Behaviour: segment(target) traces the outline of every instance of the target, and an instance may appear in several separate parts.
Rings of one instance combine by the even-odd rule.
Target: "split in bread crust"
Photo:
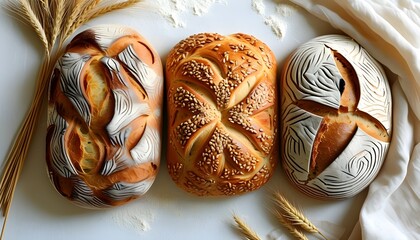
[[[308,181],[314,179],[330,165],[343,151],[346,148],[356,132],[358,127],[362,129],[371,136],[381,141],[386,142],[390,142],[390,137],[386,129],[379,121],[368,114],[362,112],[357,109],[357,104],[360,97],[360,88],[357,75],[351,64],[339,53],[335,50],[331,49],[337,67],[342,77],[340,80],[340,105],[339,109],[334,109],[323,106],[314,107],[315,103],[309,103],[303,104],[298,102],[297,105],[303,109],[323,117],[317,135],[313,144],[310,169],[308,177]],[[323,108],[325,112],[313,111],[318,108]]]
[[[313,197],[331,199],[344,198],[353,196],[362,190],[371,182],[378,172],[387,152],[391,137],[392,119],[392,99],[385,73],[379,64],[358,44],[348,37],[340,35],[326,35],[314,39],[300,46],[287,60],[282,73],[281,87],[282,95],[282,119],[281,124],[282,136],[281,140],[283,165],[287,176],[299,190]]]

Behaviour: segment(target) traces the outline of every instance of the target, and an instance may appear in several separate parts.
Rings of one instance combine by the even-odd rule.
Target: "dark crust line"
[[[156,63],[155,62],[155,56],[153,52],[148,45],[143,42],[139,41],[137,42],[139,43],[145,47],[149,52],[152,58],[152,64]]]

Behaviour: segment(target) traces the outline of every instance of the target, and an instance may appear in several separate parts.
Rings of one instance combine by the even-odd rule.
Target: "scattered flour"
[[[139,234],[151,230],[151,224],[154,220],[154,215],[148,210],[141,207],[137,207],[134,205],[128,205],[120,208],[113,214],[112,219],[115,223],[121,227],[134,231]]]
[[[264,15],[265,13],[265,3],[264,5],[263,0],[252,0],[252,6],[255,11],[261,15]]]
[[[227,0],[148,0],[149,4],[151,4],[158,12],[161,15],[174,27],[181,28],[186,26],[186,24],[182,17],[182,14],[187,13],[191,13],[195,15],[200,16],[208,12],[212,5],[218,3],[227,4]]]
[[[275,35],[279,37],[280,38],[282,38],[286,32],[287,26],[282,20],[273,15],[270,16],[265,18],[265,24],[269,26]]]
[[[274,4],[276,5],[275,9],[275,13],[270,14],[266,14],[266,5],[265,0],[252,0],[252,7],[257,13],[261,15],[264,19],[265,24],[270,27],[274,34],[281,39],[281,38],[285,36],[287,28],[287,24],[283,20],[282,18],[291,16],[297,9],[295,6],[284,0],[274,0]]]
[[[186,23],[183,18],[183,14],[189,13],[197,16],[201,16],[207,13],[215,3],[228,5],[228,0],[147,0],[146,2],[156,9],[158,13],[168,21],[173,27],[180,28],[186,27]],[[279,18],[278,15],[285,17],[291,16],[296,11],[296,7],[283,0],[275,0],[276,8],[276,12],[270,15],[266,15],[266,0],[252,0],[251,3],[254,10],[259,14],[264,17],[265,24],[269,26],[275,35],[281,38],[285,36],[286,30],[286,23]]]

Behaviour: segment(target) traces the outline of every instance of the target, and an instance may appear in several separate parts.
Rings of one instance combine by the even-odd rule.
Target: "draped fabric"
[[[369,188],[368,194],[360,212],[359,222],[355,227],[350,239],[420,239],[420,96],[420,3],[408,0],[292,0],[292,1],[318,17],[328,22],[333,26],[341,30],[361,44],[368,52],[392,72],[392,83],[393,105],[393,134],[389,152],[380,172]]]

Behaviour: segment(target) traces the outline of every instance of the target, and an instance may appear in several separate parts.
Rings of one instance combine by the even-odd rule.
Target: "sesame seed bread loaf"
[[[89,29],[76,36],[68,46],[64,54],[57,62],[50,82],[48,98],[48,123],[46,160],[50,179],[57,191],[77,205],[88,208],[102,208],[120,205],[137,198],[145,193],[151,186],[157,173],[160,161],[161,135],[161,115],[163,100],[163,72],[160,58],[147,41],[132,29],[120,26],[106,25]]]
[[[283,166],[287,175],[294,185],[307,194],[313,197],[327,199],[339,199],[353,196],[363,190],[376,176],[386,155],[391,137],[392,109],[391,93],[386,76],[381,66],[358,44],[348,37],[340,35],[326,35],[312,40],[299,47],[287,60],[282,73],[281,88],[282,104],[281,108],[282,114],[281,126],[282,130],[281,145]]]
[[[275,153],[276,147],[277,117],[276,61],[270,49],[263,43],[252,36],[244,34],[235,34],[227,36],[209,33],[203,33],[191,36],[177,44],[171,51],[167,59],[166,71],[168,106],[168,131],[169,143],[167,155],[167,162],[170,175],[179,187],[193,194],[203,196],[231,195],[244,193],[260,188],[272,174],[276,159]]]

